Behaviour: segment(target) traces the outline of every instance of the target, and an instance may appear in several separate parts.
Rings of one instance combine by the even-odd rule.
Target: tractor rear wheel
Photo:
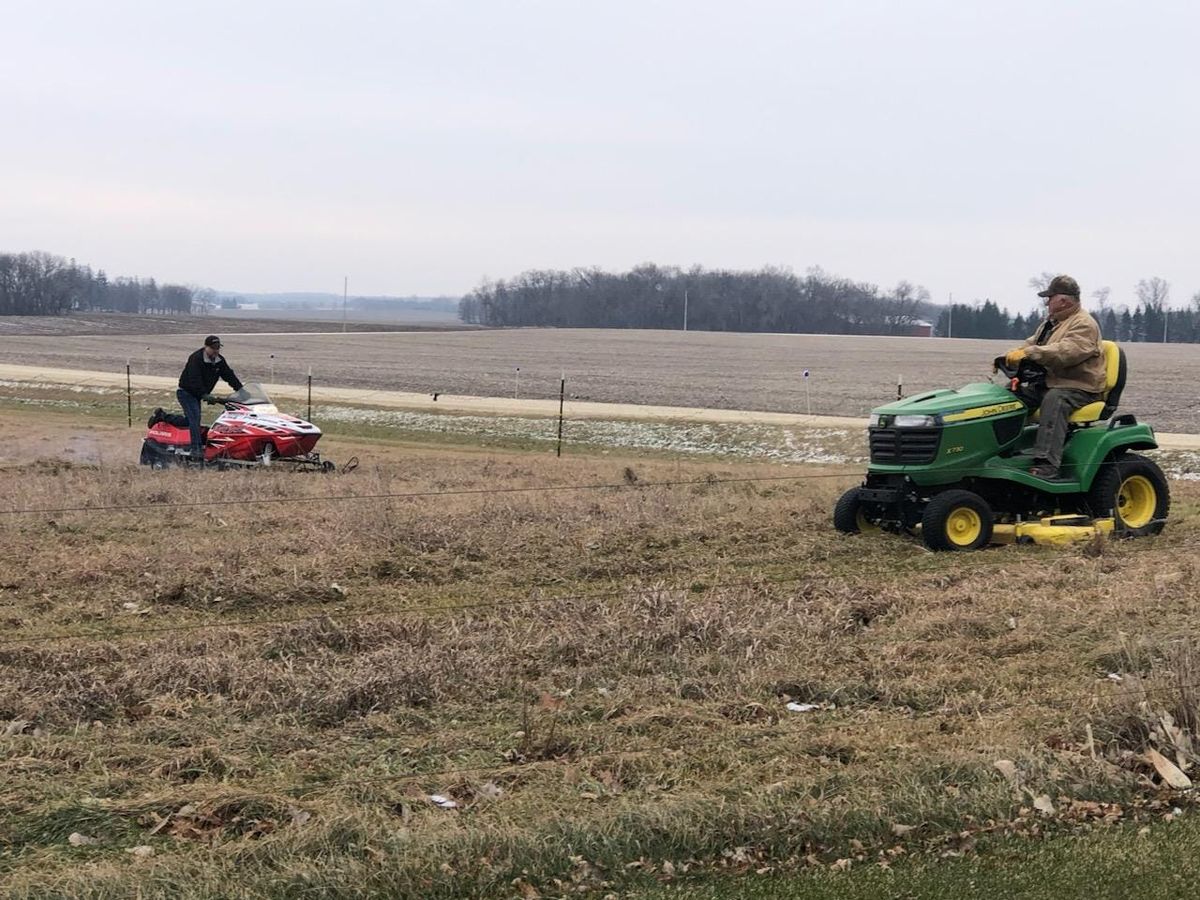
[[[856,487],[845,492],[835,506],[833,517],[833,524],[838,531],[848,534],[866,533],[875,533],[881,530],[878,524],[870,521],[866,515],[860,497],[860,489]]]
[[[955,489],[945,491],[933,497],[926,506],[922,518],[922,538],[928,548],[935,551],[961,551],[978,549],[989,542],[993,532],[994,516],[989,504],[980,496],[970,491]]]
[[[1141,536],[1160,533],[1164,525],[1170,508],[1169,487],[1165,476],[1156,463],[1138,454],[1130,453],[1105,461],[1096,475],[1087,496],[1088,507],[1094,517],[1114,516],[1116,520],[1116,532],[1131,536]]]

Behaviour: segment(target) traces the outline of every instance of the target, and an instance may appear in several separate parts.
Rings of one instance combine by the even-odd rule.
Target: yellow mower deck
[[[1080,521],[1086,518],[1078,515],[1061,515],[1043,518],[1039,520],[1012,524],[994,524],[991,542],[995,544],[1007,544],[1032,542],[1039,545],[1064,546],[1075,542],[1091,540],[1098,535],[1109,535],[1114,531],[1115,519],[1111,517]]]

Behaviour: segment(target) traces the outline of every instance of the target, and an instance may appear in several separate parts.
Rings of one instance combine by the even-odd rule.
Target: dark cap
[[[219,337],[215,335],[208,335],[204,341],[204,345],[210,347],[219,348],[221,345],[221,341]]]
[[[1037,296],[1047,298],[1057,294],[1071,295],[1077,298],[1080,297],[1080,289],[1076,280],[1070,276],[1064,275],[1058,275],[1053,278],[1048,287],[1044,290],[1039,292]]]

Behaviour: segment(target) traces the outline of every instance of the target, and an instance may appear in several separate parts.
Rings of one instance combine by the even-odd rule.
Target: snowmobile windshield
[[[243,384],[242,388],[227,397],[227,402],[233,402],[245,405],[268,405],[273,403],[260,383]]]

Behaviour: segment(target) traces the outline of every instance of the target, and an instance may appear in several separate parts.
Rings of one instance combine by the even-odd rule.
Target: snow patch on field
[[[121,394],[125,393],[123,388],[101,386],[85,383],[66,384],[62,383],[39,382],[8,380],[0,379],[0,388],[13,388],[28,391],[32,390],[96,394],[106,395]]]
[[[1180,480],[1200,480],[1200,453],[1193,451],[1162,451],[1152,454],[1168,478]]]
[[[77,409],[85,407],[85,404],[77,401],[60,399],[19,397],[21,398],[4,398],[7,400],[23,406],[31,406],[43,408],[52,408]]]
[[[847,429],[819,428],[801,431],[769,425],[706,423],[582,420],[565,422],[563,435],[564,445],[581,445],[702,455],[716,455],[801,463],[844,463],[865,461],[865,440]],[[313,411],[318,423],[339,422],[430,433],[481,436],[497,439],[554,442],[557,438],[557,420],[541,418],[431,414],[416,412],[376,410],[323,405]]]

